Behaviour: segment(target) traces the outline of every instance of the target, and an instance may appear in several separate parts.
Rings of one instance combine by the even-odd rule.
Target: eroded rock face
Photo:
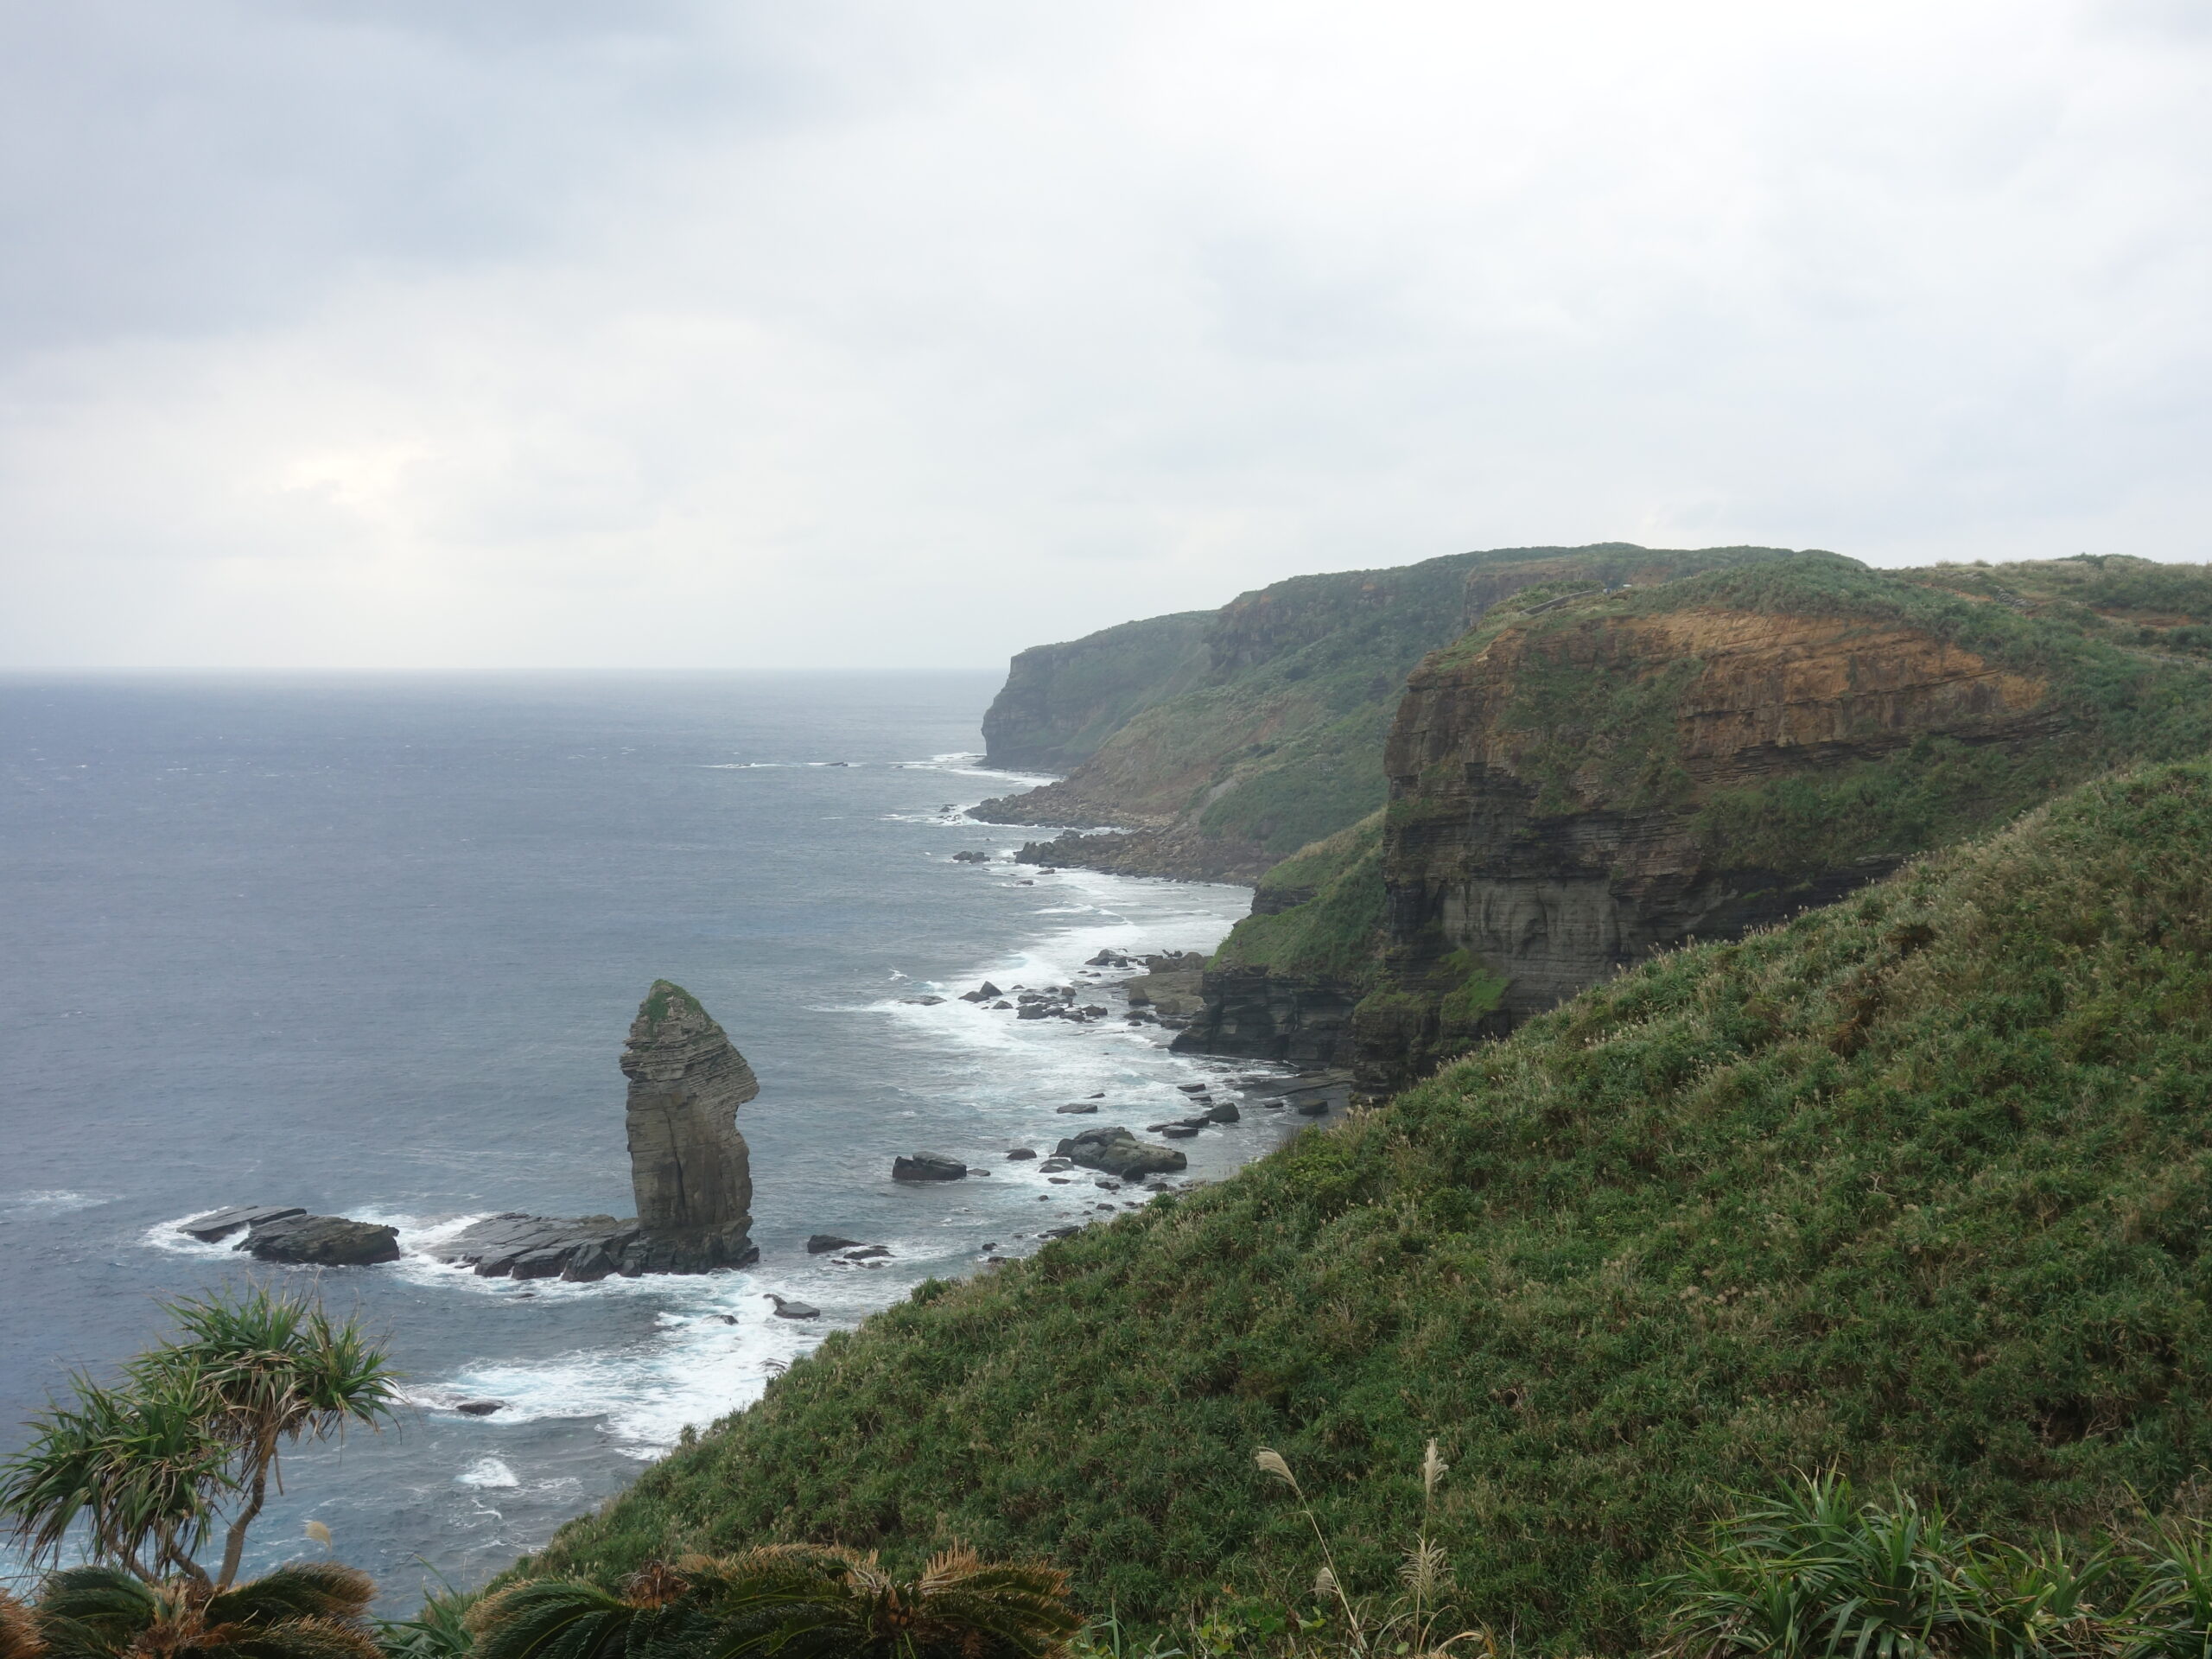
[[[1332,1063],[1347,1040],[1361,988],[1338,981],[1274,976],[1263,967],[1236,967],[1204,974],[1203,995],[1188,1027],[1174,1039],[1173,1050],[1303,1064]]]
[[[652,1238],[743,1241],[749,1231],[752,1191],[747,1145],[734,1126],[735,1110],[759,1094],[758,1080],[744,1058],[694,997],[669,981],[656,981],[631,1028],[620,1065],[629,1082],[626,1121],[638,1224]]]
[[[1394,798],[1384,842],[1389,964],[1384,988],[1363,1002],[1352,1023],[1362,1089],[1382,1093],[1649,954],[1694,938],[1726,938],[1834,899],[1897,866],[1897,852],[1821,858],[1801,828],[1792,842],[1763,835],[1753,808],[1744,823],[1726,817],[1731,801],[1754,802],[1779,781],[1835,776],[1939,737],[1967,749],[2025,748],[2056,729],[2044,684],[1913,628],[1853,616],[1691,608],[1653,615],[1603,613],[1538,627],[1509,626],[1478,649],[1441,652],[1414,674],[1386,748]]]

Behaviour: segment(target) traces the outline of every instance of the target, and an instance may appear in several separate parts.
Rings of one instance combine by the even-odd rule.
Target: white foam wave
[[[512,1489],[520,1487],[521,1481],[511,1465],[498,1458],[486,1456],[471,1464],[454,1477],[455,1484],[481,1489]]]
[[[61,1189],[35,1189],[0,1195],[0,1217],[17,1214],[47,1214],[63,1213],[99,1206],[114,1201],[114,1196]]]

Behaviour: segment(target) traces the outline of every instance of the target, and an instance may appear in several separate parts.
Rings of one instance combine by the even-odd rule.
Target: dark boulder
[[[899,1157],[894,1160],[893,1179],[903,1182],[937,1182],[959,1180],[969,1173],[967,1165],[957,1160],[931,1153],[918,1153],[910,1157]]]
[[[805,1302],[787,1299],[771,1293],[766,1295],[774,1305],[774,1315],[779,1318],[798,1320],[812,1319],[820,1317],[820,1309]]]
[[[1066,1103],[1054,1109],[1057,1115],[1086,1115],[1096,1114],[1100,1109],[1095,1100]]]
[[[810,1237],[805,1246],[808,1255],[817,1255],[860,1247],[863,1243],[836,1235],[818,1232]]]
[[[1007,1160],[1010,1161],[1024,1161],[1035,1159],[1037,1154],[1034,1149],[1027,1147],[1014,1147],[1009,1149],[1006,1154]]]
[[[454,1408],[457,1413],[472,1416],[486,1416],[496,1413],[504,1408],[505,1402],[490,1399],[476,1399],[459,1402]]]
[[[263,1224],[250,1230],[245,1239],[235,1247],[262,1261],[299,1265],[329,1266],[371,1265],[400,1259],[396,1228],[335,1217],[321,1217],[302,1214]]]
[[[1241,1116],[1238,1107],[1233,1103],[1224,1102],[1211,1104],[1205,1116],[1211,1122],[1222,1124],[1239,1122]]]

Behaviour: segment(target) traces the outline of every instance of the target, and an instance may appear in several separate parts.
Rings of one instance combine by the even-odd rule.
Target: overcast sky
[[[1825,546],[1880,563],[2109,552],[2212,557],[2212,8],[2197,0],[1546,1],[915,0],[0,0],[0,664],[375,667],[995,665],[1014,650],[1311,571],[1404,563],[1472,547],[1601,541]]]

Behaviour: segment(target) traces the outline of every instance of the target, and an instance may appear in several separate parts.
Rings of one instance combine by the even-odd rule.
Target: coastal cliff
[[[1191,612],[1125,623],[1071,642],[1033,647],[1013,658],[1007,681],[982,720],[987,766],[1015,770],[1067,771],[1088,759],[1107,738],[1138,712],[1194,685],[1208,666],[1206,632],[1211,613]]]
[[[1427,653],[1458,638],[1495,596],[1548,580],[1599,590],[1775,557],[1777,550],[1735,549],[1670,551],[1605,543],[1581,549],[1520,549],[1452,555],[1404,567],[1297,577],[1243,594],[1202,621],[1203,661],[1176,656],[1171,645],[1203,613],[1157,619],[1022,654],[986,722],[987,744],[995,765],[1096,745],[1064,779],[974,808],[983,821],[1074,830],[1026,849],[1037,861],[1191,879],[1253,881],[1288,854],[1357,823],[1382,805],[1389,787],[1382,766],[1382,741],[1410,671]],[[1122,707],[1132,709],[1103,741],[1092,735]]]
[[[1340,836],[1307,849],[1264,878],[1254,907],[1211,963],[1185,1046],[1236,1055],[1355,1064],[1363,1091],[1382,1095],[1637,960],[1696,938],[1726,938],[1839,896],[1919,852],[2010,817],[2063,786],[2122,760],[2195,753],[2211,740],[2212,581],[2202,569],[2127,560],[1879,573],[1833,556],[1806,555],[1610,592],[1555,576],[1507,594],[1517,573],[1473,573],[1475,627],[1413,672],[1384,753],[1393,798],[1367,843]]]

